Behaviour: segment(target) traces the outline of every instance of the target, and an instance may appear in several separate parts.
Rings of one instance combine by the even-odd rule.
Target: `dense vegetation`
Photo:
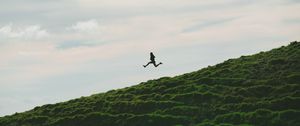
[[[249,56],[243,56],[237,59],[230,59],[220,64],[214,66],[210,66],[201,70],[174,77],[165,77],[155,80],[144,82],[134,86],[93,95],[88,97],[83,97],[65,102],[45,105],[23,113],[17,113],[13,115],[0,118],[0,126],[204,126],[219,125],[224,126],[239,125],[248,126],[252,125],[259,126],[300,126],[300,42],[292,42],[290,45],[281,47],[267,52],[261,52],[255,55]]]

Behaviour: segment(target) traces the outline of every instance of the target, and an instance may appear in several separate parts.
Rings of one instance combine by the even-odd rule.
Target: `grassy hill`
[[[88,97],[83,97],[65,102],[45,105],[23,113],[17,113],[13,115],[0,118],[0,126],[203,126],[220,125],[225,126],[236,125],[251,126],[249,125],[262,126],[300,126],[300,42],[292,42],[287,46],[283,46],[279,48],[249,56],[242,56],[236,59],[230,59],[222,63],[193,72],[174,77],[165,77],[155,80],[150,80],[134,86],[93,95]]]

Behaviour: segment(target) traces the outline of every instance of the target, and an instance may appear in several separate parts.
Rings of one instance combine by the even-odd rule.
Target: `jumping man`
[[[156,64],[155,57],[153,53],[151,51],[150,53],[150,62],[149,62],[145,65],[142,66],[145,67],[146,67],[150,64],[152,64],[156,67],[162,64],[162,62],[161,62],[158,64]]]

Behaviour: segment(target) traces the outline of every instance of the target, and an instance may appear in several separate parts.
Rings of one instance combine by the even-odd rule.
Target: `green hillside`
[[[222,63],[193,72],[174,77],[165,77],[155,80],[150,80],[134,86],[93,95],[88,97],[83,97],[65,102],[45,105],[23,113],[17,113],[13,115],[0,118],[0,126],[206,126],[217,125],[228,126],[232,125],[255,126],[300,126],[300,42],[293,42],[286,46],[280,47],[267,52],[261,52],[257,54],[249,56],[242,56],[236,59],[230,59]]]

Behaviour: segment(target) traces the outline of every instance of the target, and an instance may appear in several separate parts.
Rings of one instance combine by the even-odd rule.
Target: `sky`
[[[286,45],[291,41],[300,40],[300,17],[299,13],[300,5],[300,0],[173,0],[39,0],[1,0],[0,11],[0,116],[8,115],[29,110],[37,106],[65,101],[83,96],[88,96],[93,94],[126,87],[150,80],[166,76],[174,76],[189,72],[195,71],[208,66],[220,63],[229,58],[237,58],[243,55],[249,55]],[[157,68],[151,66],[145,68],[141,66],[149,61],[149,54],[151,50],[156,56],[156,61],[165,63]]]

